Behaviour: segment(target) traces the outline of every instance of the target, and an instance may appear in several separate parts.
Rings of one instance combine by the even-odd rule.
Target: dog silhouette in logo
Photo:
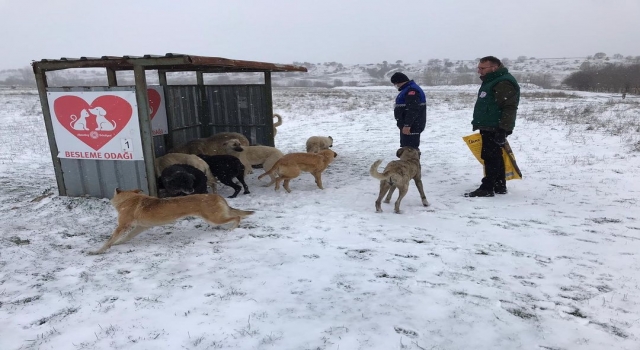
[[[87,126],[86,118],[89,117],[89,111],[88,113],[86,109],[83,109],[80,114],[80,115],[79,119],[75,114],[70,116],[72,120],[70,124],[71,127],[75,130],[89,130]]]
[[[96,121],[97,125],[96,131],[113,131],[116,127],[116,121],[111,122],[105,117],[107,113],[104,108],[100,107],[96,107],[88,110],[90,113],[96,116]]]

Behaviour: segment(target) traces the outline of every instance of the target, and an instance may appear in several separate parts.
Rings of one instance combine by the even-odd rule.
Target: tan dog
[[[306,149],[308,153],[317,153],[321,150],[330,148],[333,144],[333,140],[331,136],[326,137],[322,136],[313,136],[308,138],[306,142]]]
[[[273,136],[275,139],[275,137],[277,133],[277,127],[282,125],[282,117],[278,114],[274,114],[273,117],[277,119],[277,122],[273,124]]]
[[[291,192],[289,185],[290,180],[299,176],[302,171],[308,172],[312,174],[318,187],[323,190],[321,175],[338,154],[330,150],[322,150],[316,154],[312,153],[292,153],[285,155],[276,162],[273,167],[263,174],[258,177],[258,179],[275,174],[279,175],[275,180],[275,190],[279,190],[280,182],[284,181],[283,186],[287,192]]]
[[[244,146],[240,145],[239,140],[232,139],[224,143],[227,148],[227,154],[238,157],[245,167],[245,175],[250,173],[253,165],[262,165],[264,169],[271,169],[278,159],[279,160],[284,154],[275,147],[257,145],[259,146]],[[275,181],[275,175],[271,174],[271,181],[267,186],[272,185]],[[237,151],[239,147],[242,151]]]
[[[419,191],[423,206],[430,206],[424,193],[421,178],[421,168],[419,151],[410,147],[402,147],[397,151],[396,155],[401,160],[391,161],[385,168],[382,174],[376,171],[382,160],[378,160],[371,165],[370,170],[370,174],[375,178],[380,180],[380,190],[379,195],[375,203],[376,208],[376,212],[382,212],[381,205],[381,200],[386,193],[387,195],[384,202],[388,204],[395,189],[399,188],[399,196],[395,203],[395,213],[400,213],[400,203],[408,191],[409,183],[413,179]]]
[[[232,139],[238,140],[241,145],[247,146],[250,144],[248,140],[244,135],[234,132],[223,132],[221,133],[215,134],[207,138],[202,138],[191,140],[184,144],[169,150],[168,153],[181,153],[198,155],[196,154],[215,155],[222,155],[226,154],[224,143]]]
[[[207,184],[212,188],[213,192],[216,192],[216,178],[212,174],[209,167],[206,162],[196,155],[177,153],[169,153],[155,159],[155,163],[156,175],[159,176],[165,168],[171,165],[178,164],[185,164],[190,165],[203,172],[207,177]]]
[[[172,223],[181,218],[189,216],[198,216],[213,225],[218,225],[233,222],[230,230],[238,227],[241,218],[250,215],[254,212],[235,209],[229,206],[224,198],[216,194],[200,194],[178,197],[160,199],[146,195],[140,190],[123,191],[117,188],[111,201],[118,213],[118,225],[108,240],[100,249],[89,254],[102,254],[113,245],[127,242],[146,229],[153,227]]]

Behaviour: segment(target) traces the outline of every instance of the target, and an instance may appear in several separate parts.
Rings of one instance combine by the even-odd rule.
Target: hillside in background
[[[468,60],[452,60],[444,58],[409,63],[403,61],[348,65],[337,62],[314,63],[306,62],[293,62],[293,64],[304,66],[308,69],[307,73],[292,72],[284,73],[274,73],[271,78],[275,87],[328,87],[351,86],[373,86],[388,85],[390,76],[400,70],[419,83],[426,86],[474,84],[478,82],[476,67],[478,59]],[[609,57],[602,52],[589,57],[540,58],[521,56],[514,58],[502,58],[504,63],[520,82],[534,84],[544,88],[558,88],[568,75],[579,70],[615,64],[629,64],[640,63],[640,56],[625,56],[618,54]],[[106,73],[99,69],[75,69],[48,73],[49,86],[80,86],[107,85]],[[205,84],[261,83],[264,78],[261,73],[205,74]],[[10,69],[0,70],[0,85],[9,86],[35,86],[34,76],[30,67],[19,69]],[[194,72],[179,72],[168,74],[169,84],[194,84],[196,80]],[[133,72],[118,72],[119,85],[133,84]],[[149,84],[158,84],[157,74],[149,70],[147,77]]]

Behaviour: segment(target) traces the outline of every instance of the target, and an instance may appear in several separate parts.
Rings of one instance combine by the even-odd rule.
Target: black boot
[[[506,181],[504,180],[497,180],[494,186],[494,190],[495,194],[506,194],[508,191],[507,192]]]
[[[463,194],[466,197],[494,197],[494,191],[492,190],[486,190],[481,187],[476,190],[468,193]]]

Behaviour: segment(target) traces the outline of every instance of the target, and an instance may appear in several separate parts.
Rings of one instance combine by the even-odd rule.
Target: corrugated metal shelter
[[[51,59],[44,59],[32,63],[39,93],[60,196],[88,196],[111,199],[115,187],[126,189],[141,188],[150,195],[157,196],[156,177],[154,163],[155,157],[163,155],[166,150],[195,138],[204,138],[223,131],[232,131],[244,134],[252,144],[274,145],[273,134],[273,114],[271,80],[271,72],[306,72],[307,68],[299,66],[179,54],[167,54],[163,56],[153,55],[116,57],[112,56]],[[53,125],[60,120],[52,120],[52,109],[48,95],[64,93],[100,92],[117,94],[127,92],[134,93],[137,110],[142,155],[139,160],[115,159],[76,159],[60,156]],[[76,68],[106,68],[108,87],[48,87],[46,72]],[[151,113],[145,71],[158,70],[159,84],[163,87],[168,127],[168,134],[153,136],[151,128]],[[204,85],[204,73],[264,72],[264,84],[228,85]],[[167,85],[167,73],[191,71],[196,73],[196,85]],[[118,86],[116,71],[133,71],[135,82],[133,87]]]

